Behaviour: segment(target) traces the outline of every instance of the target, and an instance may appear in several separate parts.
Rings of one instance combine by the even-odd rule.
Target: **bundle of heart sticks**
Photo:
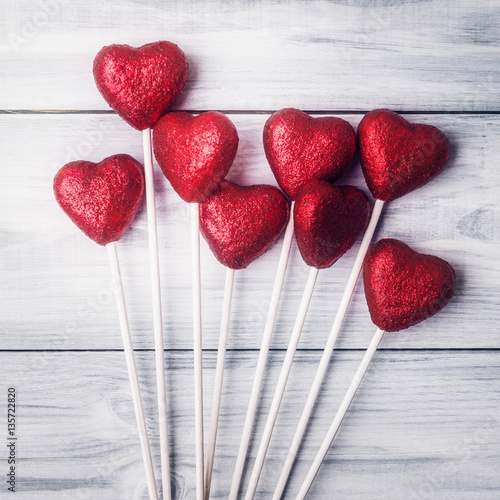
[[[143,133],[144,165],[128,155],[116,154],[96,163],[81,160],[68,163],[55,175],[54,191],[57,202],[76,225],[90,238],[108,249],[115,287],[125,354],[150,499],[159,499],[128,321],[116,244],[131,225],[145,193],[147,205],[160,440],[162,498],[171,499],[165,368],[153,164],[153,153],[164,175],[181,198],[191,204],[195,409],[196,455],[196,500],[209,500],[214,461],[235,270],[247,267],[284,235],[274,285],[233,476],[228,499],[238,498],[293,236],[303,259],[310,269],[245,496],[247,500],[254,497],[319,270],[331,267],[359,238],[363,238],[312,385],[272,499],[281,498],[318,395],[356,283],[362,268],[366,300],[376,332],[296,498],[305,498],[384,333],[406,329],[437,313],[450,301],[455,289],[455,272],[447,262],[435,256],[419,254],[399,240],[384,239],[369,247],[384,205],[426,184],[443,170],[449,158],[449,142],[443,133],[434,126],[411,124],[393,111],[382,109],[366,113],[356,132],[347,121],[333,117],[314,118],[292,107],[275,112],[264,125],[263,138],[266,157],[282,191],[270,185],[243,186],[224,180],[238,151],[238,133],[232,122],[221,112],[208,112],[197,115],[169,111],[188,80],[188,65],[184,53],[173,43],[161,41],[134,48],[124,45],[105,46],[95,57],[93,71],[96,84],[107,103],[130,125]],[[200,231],[217,259],[227,268],[211,416],[206,451],[204,446],[200,256]],[[376,201],[372,210],[367,196],[358,187],[334,185],[351,163],[357,149],[367,186]]]

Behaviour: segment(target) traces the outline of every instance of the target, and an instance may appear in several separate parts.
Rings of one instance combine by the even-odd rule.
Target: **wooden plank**
[[[385,106],[402,110],[500,111],[500,76],[497,69],[500,64],[500,11],[496,0],[442,0],[402,2],[377,1],[330,2],[322,0],[297,2],[268,0],[227,2],[221,0],[123,1],[118,4],[93,0],[82,3],[65,0],[27,0],[22,2],[2,2],[0,20],[2,67],[0,109],[109,109],[95,88],[91,72],[93,58],[102,46],[118,42],[136,46],[160,39],[168,39],[178,44],[186,53],[191,65],[191,74],[186,91],[177,106],[184,109],[271,110],[292,106],[310,110],[365,110]]]
[[[97,161],[112,154],[128,153],[142,160],[141,137],[115,116],[75,115],[5,115],[0,117],[0,135],[10,139],[0,143],[4,171],[8,170],[0,186],[0,216],[2,221],[0,313],[4,349],[96,349],[121,348],[117,315],[110,285],[106,251],[85,237],[57,206],[51,188],[54,173],[67,161],[82,158]],[[449,137],[454,148],[449,167],[431,184],[394,202],[386,208],[375,238],[397,237],[423,252],[439,254],[454,266],[458,275],[457,295],[441,314],[407,331],[389,336],[382,345],[388,348],[498,348],[499,292],[498,242],[499,238],[498,191],[500,172],[496,166],[500,151],[500,116],[437,115],[417,115],[410,119],[439,126]],[[167,349],[192,348],[190,264],[187,208],[157,169],[157,197],[166,345]],[[280,249],[279,242],[266,254],[236,275],[229,345],[230,349],[259,348]],[[131,229],[118,245],[135,344],[139,348],[153,348],[146,214],[143,207]],[[357,246],[333,267],[320,273],[300,346],[322,349],[357,250]],[[240,149],[229,178],[243,184],[275,183],[264,156],[261,141],[262,127],[268,115],[231,115],[240,133]],[[204,348],[217,348],[225,271],[202,240]],[[285,348],[308,272],[294,244],[286,278],[272,348]],[[338,343],[339,348],[366,348],[373,330],[359,282]],[[358,164],[354,165],[341,181],[366,189]],[[346,117],[356,127],[360,115]]]
[[[313,488],[311,498],[373,499],[436,498],[455,500],[471,498],[497,499],[500,487],[497,465],[500,459],[500,436],[498,432],[500,392],[492,389],[491,382],[500,376],[498,352],[421,352],[401,351],[377,353]],[[17,394],[17,495],[24,500],[38,499],[95,498],[105,500],[145,498],[146,489],[123,354],[118,352],[96,353],[0,353],[0,361],[3,368],[1,390],[6,396],[8,387],[15,387]],[[169,353],[166,359],[172,465],[174,472],[175,498],[191,498],[194,493],[194,456],[192,362],[190,352]],[[226,498],[229,486],[257,355],[253,353],[231,353],[228,357],[213,483],[213,498]],[[320,353],[301,353],[294,365],[256,499],[270,498]],[[338,352],[331,366],[286,496],[292,498],[312,459],[361,357],[361,352]],[[159,458],[153,352],[136,354],[156,466]],[[283,354],[273,354],[268,370],[250,454],[254,456]],[[205,353],[205,411],[209,412],[214,371],[215,353]],[[248,481],[249,461],[245,476]],[[5,395],[1,405],[5,409]]]

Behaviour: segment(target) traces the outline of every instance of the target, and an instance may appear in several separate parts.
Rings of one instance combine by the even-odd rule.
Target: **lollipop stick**
[[[214,389],[212,405],[210,425],[207,448],[207,453],[205,469],[205,500],[209,499],[214,460],[216,442],[221,399],[227,340],[228,335],[234,277],[235,271],[228,267],[226,272],[226,276],[221,323],[215,377]]]
[[[291,246],[293,235],[293,212],[294,202],[292,202],[290,209],[290,218],[285,233],[283,243],[272,293],[271,301],[263,335],[254,379],[240,444],[228,500],[236,500],[239,490],[255,415],[269,350],[275,321]]]
[[[327,433],[308,473],[295,500],[303,500],[306,496],[312,484],[338,430],[357,391],[385,331],[378,328],[375,333],[355,375]]]
[[[115,293],[118,309],[125,356],[131,388],[134,408],[139,434],[143,460],[146,473],[146,477],[150,500],[158,500],[158,495],[155,480],[154,471],[148,437],[138,378],[129,326],[118,257],[116,247],[116,243],[112,242],[107,245],[109,259],[113,277],[115,281]]]
[[[203,424],[203,391],[202,368],[202,335],[201,312],[201,286],[200,253],[199,216],[199,207],[198,203],[191,203],[191,230],[192,252],[192,269],[193,303],[194,353],[195,404],[195,428],[196,450],[196,500],[203,500],[204,494],[204,447]]]
[[[169,452],[166,395],[166,382],[163,337],[160,277],[155,198],[154,175],[153,170],[151,140],[151,129],[143,129],[143,142],[145,169],[145,184],[147,208],[151,277],[153,307],[155,352],[159,422],[161,467],[163,492],[163,498],[167,500],[171,499]]]
[[[343,295],[328,339],[303,411],[282,471],[277,486],[273,495],[272,500],[279,500],[283,493],[297,453],[299,448],[323,380],[328,367],[333,350],[356,284],[366,254],[382,211],[385,202],[380,200],[376,200],[370,220],[369,224],[363,238]]]
[[[295,323],[275,391],[255,462],[245,500],[253,500],[265,458],[280,406],[294,358],[315,285],[319,269],[311,267],[298,312]]]

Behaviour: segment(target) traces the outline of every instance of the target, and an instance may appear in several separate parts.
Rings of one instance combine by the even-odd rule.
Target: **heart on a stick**
[[[273,114],[267,121],[264,128],[263,139],[266,156],[277,182],[290,199],[294,200],[300,189],[313,180],[321,180],[332,182],[339,178],[352,161],[356,148],[356,139],[354,129],[347,121],[334,117],[324,117],[314,118],[295,108],[285,108]]]
[[[284,195],[276,187],[264,185],[258,185],[243,187],[228,181],[222,181],[219,192],[200,205],[200,230],[215,256],[224,265],[233,269],[241,269],[246,267],[266,251],[278,238],[288,222],[289,212],[288,204]]]
[[[367,302],[373,323],[382,330],[389,331],[395,331],[402,330],[421,322],[439,312],[449,301],[454,293],[456,283],[454,270],[446,261],[435,256],[418,253],[400,241],[392,239],[383,239],[374,245],[369,251],[365,259],[363,270],[364,289]]]
[[[206,200],[218,190],[220,182],[227,174],[232,164],[236,154],[238,145],[238,135],[234,125],[223,113],[211,111],[195,116],[185,112],[173,112],[164,116],[155,127],[153,133],[153,146],[155,156],[162,170],[174,189],[184,201],[200,203]]]
[[[94,79],[98,89],[111,108],[115,110],[125,121],[138,130],[143,130],[153,127],[158,121],[171,107],[183,89],[187,80],[189,71],[188,64],[184,54],[178,46],[170,42],[164,41],[159,41],[136,48],[125,45],[112,45],[103,47],[95,58],[93,66]]]
[[[449,143],[444,133],[435,127],[423,124],[411,124],[395,112],[385,109],[368,112],[361,121],[358,127],[358,134],[359,156],[364,176],[369,189],[375,198],[384,201],[390,201],[400,197],[422,186],[437,176],[445,167],[449,158]]]
[[[305,186],[298,194],[294,208],[294,229],[299,250],[305,262],[309,265],[320,269],[330,267],[354,244],[366,228],[370,215],[370,205],[367,196],[360,190],[351,186],[344,186],[338,187],[323,181],[314,181]]]
[[[75,161],[67,164],[59,170],[55,177],[53,187],[56,200],[67,215],[87,236],[100,245],[104,245],[120,239],[129,227],[142,201],[144,190],[144,179],[142,165],[129,155],[119,154],[107,158],[96,164],[88,161]]]

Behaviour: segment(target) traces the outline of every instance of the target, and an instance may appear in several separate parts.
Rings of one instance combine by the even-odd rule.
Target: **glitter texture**
[[[235,126],[223,113],[211,111],[196,116],[183,112],[175,112],[167,114],[158,122],[153,132],[153,146],[155,156],[162,170],[174,189],[182,199],[188,202],[203,202],[216,192],[222,179],[226,176],[234,160],[238,146],[238,136]]]
[[[135,48],[125,45],[111,45],[102,48],[94,60],[93,69],[94,78],[98,89],[111,108],[115,110],[123,119],[133,127],[139,130],[153,127],[157,122],[171,107],[183,89],[188,77],[189,68],[184,54],[177,45],[166,41],[160,41]]]
[[[385,201],[394,200],[422,186],[437,176],[444,168],[449,158],[449,143],[445,135],[438,129],[429,125],[411,124],[395,112],[385,109],[381,109],[367,113],[361,121],[358,127],[358,137],[359,155],[362,168],[368,187],[375,198]]]
[[[356,147],[355,131],[348,122],[339,118],[329,117],[313,118],[297,109],[287,108],[274,113],[267,121],[264,128],[263,137],[264,147],[269,164],[278,183],[283,190],[291,199],[295,199],[300,189],[313,180],[322,180],[332,182],[339,178],[352,161]]]
[[[323,181],[315,181],[310,183],[299,192],[294,208],[294,229],[298,247],[303,259],[308,265],[321,269],[329,267],[335,263],[356,241],[367,227],[370,215],[370,205],[367,196],[360,190],[351,186],[345,186],[337,187]]]
[[[142,201],[144,190],[144,180],[142,166],[131,156],[122,154],[109,157],[97,164],[85,161],[77,161],[69,163],[60,169],[55,177],[53,186],[56,199],[60,206],[69,217],[87,236],[100,245],[104,245],[120,239],[129,227]]]
[[[215,256],[224,265],[233,269],[241,269],[246,267],[266,251],[278,238],[287,225],[289,214],[289,208],[285,196],[275,187],[264,185],[258,185],[243,187],[228,181],[222,181],[219,192],[205,202],[200,204],[200,230]]]
[[[396,331],[410,327],[432,316],[444,308],[453,295],[455,288],[455,273],[452,267],[445,261],[435,256],[419,254],[402,242],[392,239],[382,239],[369,250],[364,263],[363,275],[365,294],[372,320],[377,327],[386,331]]]

